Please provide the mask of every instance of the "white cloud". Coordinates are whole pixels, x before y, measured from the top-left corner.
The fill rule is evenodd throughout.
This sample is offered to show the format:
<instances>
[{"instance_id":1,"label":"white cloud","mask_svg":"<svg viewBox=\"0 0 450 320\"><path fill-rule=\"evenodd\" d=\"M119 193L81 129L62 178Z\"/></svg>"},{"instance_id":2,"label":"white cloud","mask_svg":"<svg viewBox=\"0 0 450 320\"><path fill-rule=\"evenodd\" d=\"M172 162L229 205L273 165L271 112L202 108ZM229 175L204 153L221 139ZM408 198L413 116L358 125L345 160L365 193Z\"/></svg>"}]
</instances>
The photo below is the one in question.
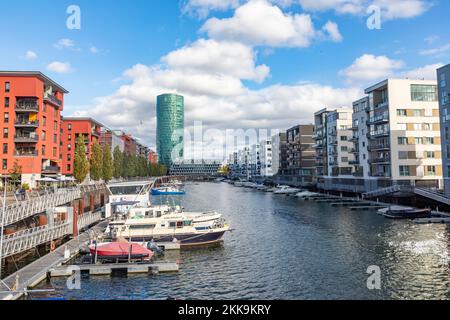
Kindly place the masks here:
<instances>
[{"instance_id":1,"label":"white cloud","mask_svg":"<svg viewBox=\"0 0 450 320\"><path fill-rule=\"evenodd\" d=\"M412 79L438 80L437 79L437 69L443 66L443 63L439 63L435 64L432 64L417 68L417 69L410 70L405 72L401 74L402 77Z\"/></svg>"},{"instance_id":2,"label":"white cloud","mask_svg":"<svg viewBox=\"0 0 450 320\"><path fill-rule=\"evenodd\" d=\"M445 53L450 50L450 43L449 43L442 46L430 49L426 49L421 51L420 54L423 55L437 55Z\"/></svg>"},{"instance_id":3,"label":"white cloud","mask_svg":"<svg viewBox=\"0 0 450 320\"><path fill-rule=\"evenodd\" d=\"M30 60L34 60L39 56L33 51L30 50L26 52L25 55L25 59Z\"/></svg>"},{"instance_id":4,"label":"white cloud","mask_svg":"<svg viewBox=\"0 0 450 320\"><path fill-rule=\"evenodd\" d=\"M245 43L249 45L279 47L308 47L316 37L320 37L320 32L316 31L310 15L304 14L296 14L284 13L279 7L272 5L266 0L250 0L249 2L237 8L232 17L223 19L213 18L207 20L200 30L207 33L213 39L236 41ZM332 25L329 23L328 28Z\"/></svg>"},{"instance_id":5,"label":"white cloud","mask_svg":"<svg viewBox=\"0 0 450 320\"><path fill-rule=\"evenodd\" d=\"M365 54L354 61L352 65L344 69L339 72L340 75L346 77L347 81L351 83L362 82L366 82L380 80L390 77L396 70L401 69L404 65L403 61L397 60L393 60L385 56L377 56L369 54Z\"/></svg>"},{"instance_id":6,"label":"white cloud","mask_svg":"<svg viewBox=\"0 0 450 320\"><path fill-rule=\"evenodd\" d=\"M431 7L431 2L427 0L298 0L305 11L322 11L333 10L340 14L347 14L362 15L366 14L367 8L371 5L377 6L381 9L382 17L387 20L416 17L421 15Z\"/></svg>"},{"instance_id":7,"label":"white cloud","mask_svg":"<svg viewBox=\"0 0 450 320\"><path fill-rule=\"evenodd\" d=\"M97 54L99 52L98 48L97 48L94 46L93 45L90 49L90 52L94 54Z\"/></svg>"},{"instance_id":8,"label":"white cloud","mask_svg":"<svg viewBox=\"0 0 450 320\"><path fill-rule=\"evenodd\" d=\"M54 47L59 49L72 48L75 46L75 42L73 40L66 38L62 39L60 39L56 44L55 42Z\"/></svg>"},{"instance_id":9,"label":"white cloud","mask_svg":"<svg viewBox=\"0 0 450 320\"><path fill-rule=\"evenodd\" d=\"M340 32L337 24L331 21L328 21L324 26L323 28L322 28L333 42L341 42L343 39L343 37Z\"/></svg>"},{"instance_id":10,"label":"white cloud","mask_svg":"<svg viewBox=\"0 0 450 320\"><path fill-rule=\"evenodd\" d=\"M185 97L185 108L186 126L191 127L195 121L202 121L205 129L215 128L220 130L231 129L263 128L284 129L297 123L311 123L314 112L324 106L336 107L346 105L359 98L363 92L357 88L336 88L313 83L305 83L290 85L273 85L257 90L250 89L241 82L242 79L253 75L256 63L251 60L252 52L241 48L245 59L230 54L230 49L237 48L233 43L219 43L209 40L199 40L191 45L168 54L162 60L163 64L154 66L136 65L123 73L123 78L128 79L129 83L120 87L117 91L109 96L96 99L93 107L75 114L85 116L91 116L113 128L117 127L137 136L150 145L154 146L156 125L155 112L156 95L171 92L181 94ZM213 66L213 58L219 65ZM238 71L235 64L244 70ZM202 60L206 66L200 65ZM230 70L225 69L229 64Z\"/></svg>"},{"instance_id":11,"label":"white cloud","mask_svg":"<svg viewBox=\"0 0 450 320\"><path fill-rule=\"evenodd\" d=\"M72 69L70 63L66 62L63 62L55 61L47 65L47 70L52 72L64 74L62 73L68 73L72 71Z\"/></svg>"},{"instance_id":12,"label":"white cloud","mask_svg":"<svg viewBox=\"0 0 450 320\"><path fill-rule=\"evenodd\" d=\"M193 73L197 72L208 73L219 75L232 76L240 79L251 80L258 82L264 81L270 72L270 68L265 65L255 66L255 54L249 46L236 42L220 41L200 39L194 43L172 52L162 58L162 61L172 68L182 70Z\"/></svg>"}]
</instances>

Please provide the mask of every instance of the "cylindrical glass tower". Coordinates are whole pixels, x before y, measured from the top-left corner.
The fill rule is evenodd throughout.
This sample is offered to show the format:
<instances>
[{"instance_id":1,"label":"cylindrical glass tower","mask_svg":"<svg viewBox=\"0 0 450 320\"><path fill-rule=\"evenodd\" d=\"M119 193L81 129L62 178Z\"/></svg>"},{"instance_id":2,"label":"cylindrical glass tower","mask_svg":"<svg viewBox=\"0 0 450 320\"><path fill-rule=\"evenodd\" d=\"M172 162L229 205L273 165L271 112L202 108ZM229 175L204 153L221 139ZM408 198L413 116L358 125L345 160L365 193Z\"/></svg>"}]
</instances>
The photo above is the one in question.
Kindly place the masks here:
<instances>
[{"instance_id":1,"label":"cylindrical glass tower","mask_svg":"<svg viewBox=\"0 0 450 320\"><path fill-rule=\"evenodd\" d=\"M164 165L169 168L173 163L183 159L184 155L184 97L179 95L171 94L164 94L157 97L157 148L159 163Z\"/></svg>"}]
</instances>

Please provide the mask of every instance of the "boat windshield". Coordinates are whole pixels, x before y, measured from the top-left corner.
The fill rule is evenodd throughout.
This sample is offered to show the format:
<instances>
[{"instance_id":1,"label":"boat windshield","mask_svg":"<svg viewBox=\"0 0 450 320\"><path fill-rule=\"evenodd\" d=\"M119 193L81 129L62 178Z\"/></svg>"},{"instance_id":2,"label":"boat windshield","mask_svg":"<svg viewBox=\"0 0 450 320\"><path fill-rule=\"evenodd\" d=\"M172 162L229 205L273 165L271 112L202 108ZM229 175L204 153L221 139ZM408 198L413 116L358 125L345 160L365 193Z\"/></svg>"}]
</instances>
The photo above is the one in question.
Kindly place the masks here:
<instances>
[{"instance_id":1,"label":"boat windshield","mask_svg":"<svg viewBox=\"0 0 450 320\"><path fill-rule=\"evenodd\" d=\"M112 195L137 195L142 191L143 187L142 185L134 185L130 186L113 186L109 187L110 191L111 191Z\"/></svg>"}]
</instances>

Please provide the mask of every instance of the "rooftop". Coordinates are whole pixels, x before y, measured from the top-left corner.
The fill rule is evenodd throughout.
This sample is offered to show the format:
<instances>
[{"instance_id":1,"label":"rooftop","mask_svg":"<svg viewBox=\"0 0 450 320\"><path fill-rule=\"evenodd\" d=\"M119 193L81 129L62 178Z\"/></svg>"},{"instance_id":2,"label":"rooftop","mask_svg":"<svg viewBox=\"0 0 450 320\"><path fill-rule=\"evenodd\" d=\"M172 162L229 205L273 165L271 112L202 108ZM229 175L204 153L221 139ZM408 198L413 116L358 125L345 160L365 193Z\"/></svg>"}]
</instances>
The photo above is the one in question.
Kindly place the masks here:
<instances>
[{"instance_id":1,"label":"rooftop","mask_svg":"<svg viewBox=\"0 0 450 320\"><path fill-rule=\"evenodd\" d=\"M39 71L0 71L0 76L9 77L36 77L43 81L44 83L49 84L56 88L57 90L62 92L66 94L70 92L66 90L66 89Z\"/></svg>"}]
</instances>

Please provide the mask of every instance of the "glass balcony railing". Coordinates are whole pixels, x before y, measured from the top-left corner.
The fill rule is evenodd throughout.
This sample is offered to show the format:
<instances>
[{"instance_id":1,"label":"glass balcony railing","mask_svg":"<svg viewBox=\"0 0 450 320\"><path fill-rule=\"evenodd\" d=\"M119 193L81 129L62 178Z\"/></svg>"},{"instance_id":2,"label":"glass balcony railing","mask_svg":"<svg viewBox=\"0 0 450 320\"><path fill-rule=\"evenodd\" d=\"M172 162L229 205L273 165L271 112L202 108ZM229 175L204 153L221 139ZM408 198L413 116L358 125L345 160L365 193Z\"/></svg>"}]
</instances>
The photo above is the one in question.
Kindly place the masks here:
<instances>
[{"instance_id":1,"label":"glass balcony railing","mask_svg":"<svg viewBox=\"0 0 450 320\"><path fill-rule=\"evenodd\" d=\"M33 157L38 156L38 151L34 149L16 149L14 155L18 157Z\"/></svg>"},{"instance_id":2,"label":"glass balcony railing","mask_svg":"<svg viewBox=\"0 0 450 320\"><path fill-rule=\"evenodd\" d=\"M39 125L39 121L32 121L24 119L16 119L15 122L15 126L18 127L38 127Z\"/></svg>"}]
</instances>

